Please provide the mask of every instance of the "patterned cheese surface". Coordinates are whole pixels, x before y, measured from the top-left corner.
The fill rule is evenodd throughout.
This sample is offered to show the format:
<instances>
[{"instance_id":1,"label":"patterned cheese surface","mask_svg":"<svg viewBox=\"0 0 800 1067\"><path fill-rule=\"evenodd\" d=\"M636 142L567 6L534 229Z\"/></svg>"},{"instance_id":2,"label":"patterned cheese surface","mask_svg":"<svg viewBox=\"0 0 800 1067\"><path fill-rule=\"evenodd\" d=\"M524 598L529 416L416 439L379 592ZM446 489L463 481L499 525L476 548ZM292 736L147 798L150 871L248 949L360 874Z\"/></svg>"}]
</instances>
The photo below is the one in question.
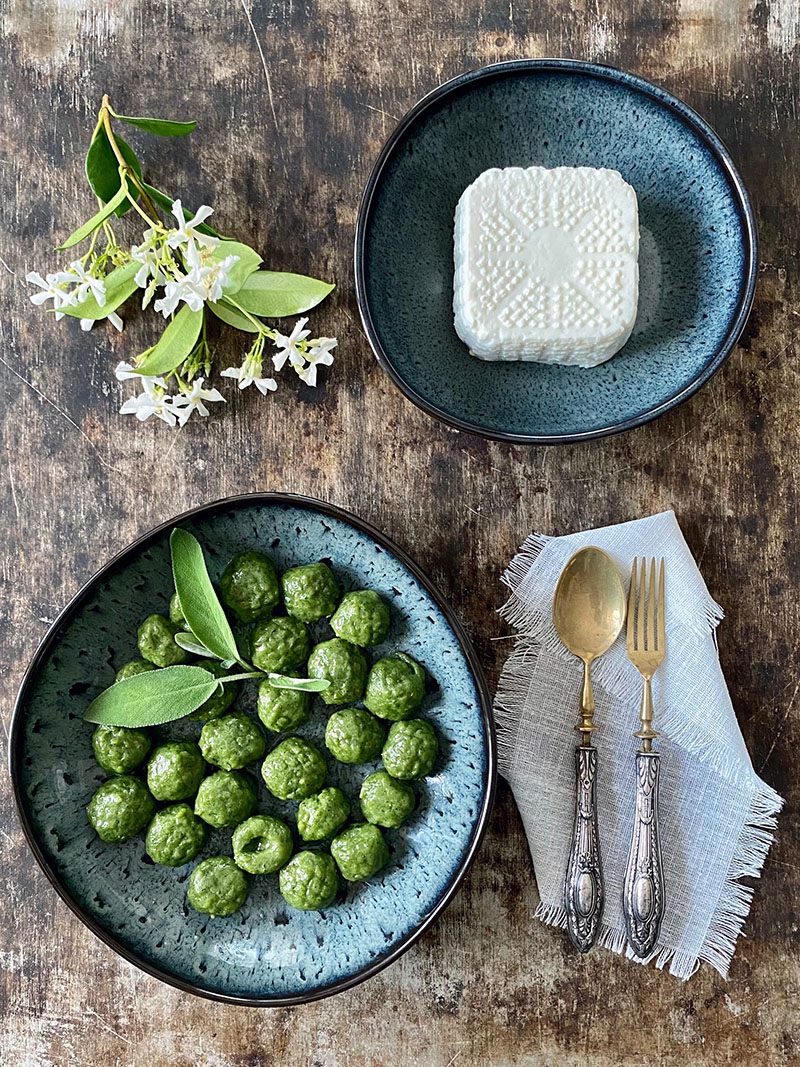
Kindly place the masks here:
<instances>
[{"instance_id":1,"label":"patterned cheese surface","mask_svg":"<svg viewBox=\"0 0 800 1067\"><path fill-rule=\"evenodd\" d=\"M638 211L635 191L616 170L561 167L556 169L511 167L484 171L463 193L456 208L454 306L456 331L474 355L487 360L526 360L592 367L612 357L626 343L635 322L638 294Z\"/></svg>"}]
</instances>

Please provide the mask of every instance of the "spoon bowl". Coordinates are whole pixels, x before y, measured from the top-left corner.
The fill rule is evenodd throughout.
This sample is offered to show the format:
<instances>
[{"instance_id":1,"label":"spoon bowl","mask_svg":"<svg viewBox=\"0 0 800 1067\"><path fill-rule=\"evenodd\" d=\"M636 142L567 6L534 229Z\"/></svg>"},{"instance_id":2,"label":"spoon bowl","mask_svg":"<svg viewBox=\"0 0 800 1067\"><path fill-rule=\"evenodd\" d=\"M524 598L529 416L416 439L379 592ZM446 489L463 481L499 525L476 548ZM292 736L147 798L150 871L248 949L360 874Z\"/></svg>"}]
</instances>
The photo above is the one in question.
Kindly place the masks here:
<instances>
[{"instance_id":1,"label":"spoon bowl","mask_svg":"<svg viewBox=\"0 0 800 1067\"><path fill-rule=\"evenodd\" d=\"M625 619L626 601L624 588L618 569L609 555L604 550L588 545L576 552L567 563L559 578L554 595L553 618L558 636L568 650L583 660L590 662L607 651L619 635Z\"/></svg>"}]
</instances>

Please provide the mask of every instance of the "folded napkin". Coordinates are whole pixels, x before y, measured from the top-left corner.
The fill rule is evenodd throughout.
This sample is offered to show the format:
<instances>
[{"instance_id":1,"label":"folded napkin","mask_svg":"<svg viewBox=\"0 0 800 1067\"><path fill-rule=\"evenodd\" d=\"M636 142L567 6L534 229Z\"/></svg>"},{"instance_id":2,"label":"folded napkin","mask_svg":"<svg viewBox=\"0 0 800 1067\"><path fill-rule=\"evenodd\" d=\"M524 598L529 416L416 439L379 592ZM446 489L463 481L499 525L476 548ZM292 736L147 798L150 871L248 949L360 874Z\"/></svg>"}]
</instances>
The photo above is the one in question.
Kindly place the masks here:
<instances>
[{"instance_id":1,"label":"folded napkin","mask_svg":"<svg viewBox=\"0 0 800 1067\"><path fill-rule=\"evenodd\" d=\"M631 522L551 539L534 533L525 543L503 577L512 594L501 612L520 635L501 676L495 705L500 769L512 788L526 830L540 896L536 917L565 928L564 881L574 820L575 786L574 757L582 666L560 643L552 623L552 599L557 579L568 558L583 545L604 548L615 561L627 586L634 556L663 556L666 561L666 619L667 653L653 680L654 727L661 735L654 745L661 755L660 818L666 905L659 941L650 959L682 979L690 978L704 959L725 977L754 891L738 879L759 874L771 843L782 798L756 775L742 737L717 656L714 632L723 612L710 596L672 511ZM624 630L615 644L592 668L597 723L599 831L606 893L598 943L636 959L626 942L622 903L623 882L634 812L634 763L642 678L626 657Z\"/></svg>"}]
</instances>

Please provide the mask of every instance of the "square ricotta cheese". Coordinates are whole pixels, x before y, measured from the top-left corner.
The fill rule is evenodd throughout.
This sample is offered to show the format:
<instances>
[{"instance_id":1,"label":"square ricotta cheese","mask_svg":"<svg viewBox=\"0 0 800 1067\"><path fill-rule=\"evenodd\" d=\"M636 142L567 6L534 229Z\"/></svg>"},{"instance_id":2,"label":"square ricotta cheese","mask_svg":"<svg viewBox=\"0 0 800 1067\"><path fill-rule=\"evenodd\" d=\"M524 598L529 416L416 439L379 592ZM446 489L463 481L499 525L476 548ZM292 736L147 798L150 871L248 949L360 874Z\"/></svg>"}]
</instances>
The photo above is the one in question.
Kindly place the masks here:
<instances>
[{"instance_id":1,"label":"square ricotta cheese","mask_svg":"<svg viewBox=\"0 0 800 1067\"><path fill-rule=\"evenodd\" d=\"M591 367L610 359L628 340L636 317L638 294L638 211L635 190L614 170L585 167L531 168L514 167L484 171L463 193L456 208L454 306L456 331L474 356L487 360L523 360Z\"/></svg>"}]
</instances>

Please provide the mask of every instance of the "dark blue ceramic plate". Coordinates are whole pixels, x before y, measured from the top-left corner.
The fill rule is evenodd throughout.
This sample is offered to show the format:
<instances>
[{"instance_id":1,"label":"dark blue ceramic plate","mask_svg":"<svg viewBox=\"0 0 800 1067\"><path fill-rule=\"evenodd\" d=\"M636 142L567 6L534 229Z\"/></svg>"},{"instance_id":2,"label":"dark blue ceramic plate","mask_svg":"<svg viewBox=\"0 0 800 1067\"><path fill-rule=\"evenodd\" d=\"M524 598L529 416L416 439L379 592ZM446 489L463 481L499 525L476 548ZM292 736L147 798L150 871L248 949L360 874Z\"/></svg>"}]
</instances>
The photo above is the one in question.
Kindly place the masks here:
<instances>
[{"instance_id":1,"label":"dark blue ceramic plate","mask_svg":"<svg viewBox=\"0 0 800 1067\"><path fill-rule=\"evenodd\" d=\"M659 87L612 68L565 60L522 60L496 65L463 75L438 88L411 110L388 140L372 172L361 205L356 234L356 292L365 329L379 362L410 400L452 426L491 437L525 443L555 443L601 436L644 424L688 398L719 368L740 335L752 304L757 264L755 223L747 194L723 143L696 113ZM485 362L471 356L453 328L453 218L461 192L486 168L530 165L607 167L618 170L637 192L640 216L640 304L633 337L613 359L591 370L539 364Z\"/></svg>"},{"instance_id":2,"label":"dark blue ceramic plate","mask_svg":"<svg viewBox=\"0 0 800 1067\"><path fill-rule=\"evenodd\" d=\"M127 959L168 983L217 999L260 1005L288 1005L322 997L358 983L390 963L415 941L453 896L479 845L491 803L496 773L488 694L482 672L461 627L419 568L375 529L332 506L302 497L265 494L220 501L181 516L133 544L95 576L63 612L39 649L20 689L11 735L11 772L23 828L38 860L62 897L93 931ZM134 655L136 626L151 610L166 610L171 586L168 537L176 523L194 531L204 546L214 580L233 553L252 546L267 550L281 569L297 562L329 558L345 589L364 586L380 591L392 607L392 629L385 648L404 648L425 664L440 687L426 699L422 713L434 723L443 752L431 776L417 785L418 808L406 827L386 833L393 854L389 868L370 882L347 887L331 907L320 913L294 912L280 898L276 875L252 880L247 904L231 918L210 920L185 906L186 883L193 863L177 870L156 866L145 857L142 835L124 845L104 845L87 824L85 806L104 775L91 756L91 726L81 720L88 702L113 680L115 670ZM362 777L379 766L346 767L329 759L329 780L356 798ZM309 725L298 732L321 743L326 715L320 701ZM214 831L202 855L230 852L230 831ZM259 810L293 815L297 805L276 803L261 785ZM187 722L162 727L162 736L197 737L200 725Z\"/></svg>"}]
</instances>

